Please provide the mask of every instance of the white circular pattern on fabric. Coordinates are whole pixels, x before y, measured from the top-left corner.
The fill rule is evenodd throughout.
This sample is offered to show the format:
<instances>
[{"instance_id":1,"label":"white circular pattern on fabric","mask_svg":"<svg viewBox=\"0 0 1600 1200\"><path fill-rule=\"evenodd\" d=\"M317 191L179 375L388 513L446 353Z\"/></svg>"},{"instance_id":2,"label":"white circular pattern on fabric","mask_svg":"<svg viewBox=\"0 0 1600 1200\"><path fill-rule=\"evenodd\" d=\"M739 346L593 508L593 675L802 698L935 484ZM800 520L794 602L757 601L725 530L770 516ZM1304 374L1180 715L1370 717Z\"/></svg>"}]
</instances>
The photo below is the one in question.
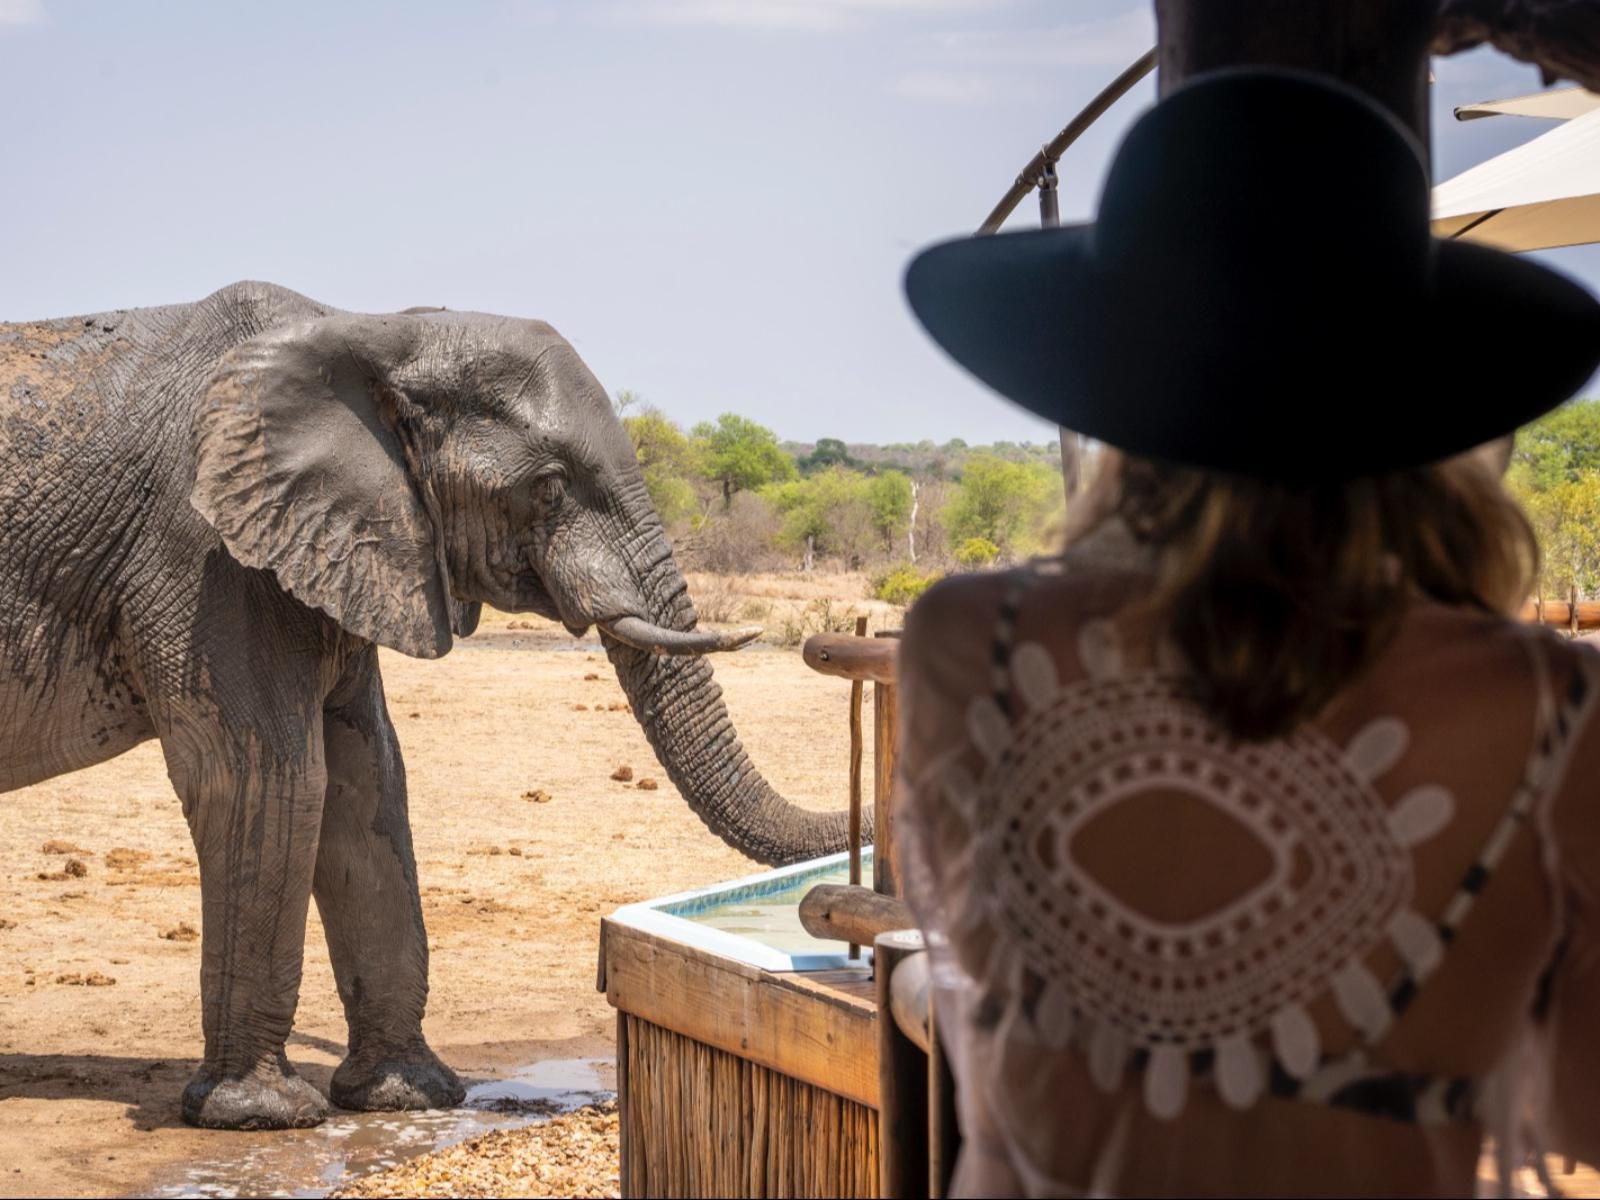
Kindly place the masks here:
<instances>
[{"instance_id":1,"label":"white circular pattern on fabric","mask_svg":"<svg viewBox=\"0 0 1600 1200\"><path fill-rule=\"evenodd\" d=\"M1381 1036L1391 1017L1386 995L1362 963L1381 942L1392 941L1407 960L1430 969L1437 959L1427 924L1410 911L1414 872L1408 847L1448 821L1452 803L1442 789L1419 790L1397 817L1371 784L1399 758L1408 739L1399 721L1376 721L1358 734L1347 752L1310 727L1266 745L1229 743L1167 673L1124 671L1116 641L1103 625L1078 640L1088 678L1057 687L1042 647L1018 645L1014 657L1025 663L1020 710L1008 718L987 698L975 703L968 723L988 764L979 778L961 781L977 815L973 872L991 882L985 914L1005 945L1041 980L1053 1004L1070 1003L1071 1020L1107 1083L1115 1075L1107 1046L1121 1045L1162 1069L1146 1076L1146 1104L1165 1117L1183 1104L1173 1058L1220 1063L1219 1083L1230 1104L1250 1104L1262 1088L1254 1039L1272 1047L1286 1072L1303 1078L1319 1051L1303 1005L1321 995L1331 995L1348 1022L1370 1039ZM1153 919L1110 892L1073 858L1074 835L1097 816L1132 798L1155 790L1194 797L1250 832L1272 864L1265 877L1214 911L1180 922Z\"/></svg>"}]
</instances>

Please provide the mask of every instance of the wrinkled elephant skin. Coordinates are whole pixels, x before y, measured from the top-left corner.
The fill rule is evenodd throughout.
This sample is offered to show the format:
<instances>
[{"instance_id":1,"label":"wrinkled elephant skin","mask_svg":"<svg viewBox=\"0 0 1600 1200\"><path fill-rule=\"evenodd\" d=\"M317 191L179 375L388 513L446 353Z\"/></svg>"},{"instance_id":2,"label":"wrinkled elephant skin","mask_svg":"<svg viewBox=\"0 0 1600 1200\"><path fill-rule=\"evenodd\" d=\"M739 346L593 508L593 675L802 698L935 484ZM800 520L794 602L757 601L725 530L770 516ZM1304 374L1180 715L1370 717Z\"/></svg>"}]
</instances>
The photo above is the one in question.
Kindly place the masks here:
<instances>
[{"instance_id":1,"label":"wrinkled elephant skin","mask_svg":"<svg viewBox=\"0 0 1600 1200\"><path fill-rule=\"evenodd\" d=\"M481 603L556 619L575 633L597 625L640 723L680 793L716 834L761 861L791 861L842 847L844 815L807 813L777 796L747 760L701 652L731 648L747 635L702 632L626 438L603 390L566 341L542 322L436 310L377 315L342 313L275 286L242 283L194 304L0 326L0 792L104 760L157 737L196 846L201 873L203 1064L184 1095L184 1118L203 1127L259 1129L307 1126L322 1120L328 1103L294 1073L283 1052L297 1003L308 902L316 897L349 1026L349 1055L334 1074L331 1100L349 1108L409 1108L458 1104L463 1087L423 1041L428 955L407 813L405 773L384 698L375 647L435 658L474 628Z\"/></svg>"}]
</instances>

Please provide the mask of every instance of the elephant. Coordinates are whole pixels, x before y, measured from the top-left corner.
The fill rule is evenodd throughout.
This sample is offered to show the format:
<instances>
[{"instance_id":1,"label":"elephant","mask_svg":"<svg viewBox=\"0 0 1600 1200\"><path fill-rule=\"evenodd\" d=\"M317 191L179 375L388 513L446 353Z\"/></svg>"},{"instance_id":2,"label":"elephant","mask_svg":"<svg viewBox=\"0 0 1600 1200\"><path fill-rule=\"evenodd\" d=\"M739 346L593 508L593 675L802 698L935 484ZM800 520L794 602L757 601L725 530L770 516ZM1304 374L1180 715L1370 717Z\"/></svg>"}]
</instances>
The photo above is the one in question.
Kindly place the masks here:
<instances>
[{"instance_id":1,"label":"elephant","mask_svg":"<svg viewBox=\"0 0 1600 1200\"><path fill-rule=\"evenodd\" d=\"M475 630L482 604L557 620L575 637L594 629L666 774L709 828L752 859L782 864L844 847L846 814L809 812L780 797L748 760L704 655L738 646L760 631L703 631L624 430L599 382L563 337L545 322L431 308L370 316L337 310L275 285L243 281L195 303L0 325L0 793L106 760L154 736L193 837L201 881L203 1060L181 1097L184 1119L206 1128L263 1129L314 1126L329 1113L328 1099L295 1073L284 1052L298 1000L308 903L316 898L348 1027L348 1050L328 1089L332 1104L361 1111L460 1104L463 1085L423 1039L428 953L408 817L404 766L386 706L376 647L432 659Z\"/></svg>"}]
</instances>

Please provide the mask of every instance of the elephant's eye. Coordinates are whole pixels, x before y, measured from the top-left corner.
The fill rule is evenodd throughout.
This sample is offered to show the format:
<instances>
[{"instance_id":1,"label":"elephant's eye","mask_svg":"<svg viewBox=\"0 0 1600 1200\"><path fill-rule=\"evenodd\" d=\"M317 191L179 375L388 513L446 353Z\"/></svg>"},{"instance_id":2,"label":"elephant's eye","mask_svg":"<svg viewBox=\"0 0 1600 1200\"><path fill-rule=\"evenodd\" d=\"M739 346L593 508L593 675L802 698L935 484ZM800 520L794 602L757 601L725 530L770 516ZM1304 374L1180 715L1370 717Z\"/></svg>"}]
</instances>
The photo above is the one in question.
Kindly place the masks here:
<instances>
[{"instance_id":1,"label":"elephant's eye","mask_svg":"<svg viewBox=\"0 0 1600 1200\"><path fill-rule=\"evenodd\" d=\"M560 505L565 495L566 481L564 474L558 471L552 471L541 475L534 480L533 485L534 496L541 507L547 511L552 511Z\"/></svg>"}]
</instances>

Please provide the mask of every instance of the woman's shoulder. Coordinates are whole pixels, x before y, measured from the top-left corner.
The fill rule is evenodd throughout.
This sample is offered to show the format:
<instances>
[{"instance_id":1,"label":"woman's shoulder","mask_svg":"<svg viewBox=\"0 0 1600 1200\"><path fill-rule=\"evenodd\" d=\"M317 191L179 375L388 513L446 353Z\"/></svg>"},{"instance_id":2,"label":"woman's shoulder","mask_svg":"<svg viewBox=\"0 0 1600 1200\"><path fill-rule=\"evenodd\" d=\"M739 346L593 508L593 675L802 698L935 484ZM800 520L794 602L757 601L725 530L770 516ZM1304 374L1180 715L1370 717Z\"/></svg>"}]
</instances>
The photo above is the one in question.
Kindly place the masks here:
<instances>
[{"instance_id":1,"label":"woman's shoulder","mask_svg":"<svg viewBox=\"0 0 1600 1200\"><path fill-rule=\"evenodd\" d=\"M1583 637L1568 637L1554 630L1512 617L1471 608L1428 601L1412 605L1403 624L1399 647L1402 657L1424 656L1440 667L1452 661L1463 670L1502 668L1522 672L1543 668L1552 675L1552 683L1575 673L1591 676L1600 671L1600 643Z\"/></svg>"}]
</instances>

